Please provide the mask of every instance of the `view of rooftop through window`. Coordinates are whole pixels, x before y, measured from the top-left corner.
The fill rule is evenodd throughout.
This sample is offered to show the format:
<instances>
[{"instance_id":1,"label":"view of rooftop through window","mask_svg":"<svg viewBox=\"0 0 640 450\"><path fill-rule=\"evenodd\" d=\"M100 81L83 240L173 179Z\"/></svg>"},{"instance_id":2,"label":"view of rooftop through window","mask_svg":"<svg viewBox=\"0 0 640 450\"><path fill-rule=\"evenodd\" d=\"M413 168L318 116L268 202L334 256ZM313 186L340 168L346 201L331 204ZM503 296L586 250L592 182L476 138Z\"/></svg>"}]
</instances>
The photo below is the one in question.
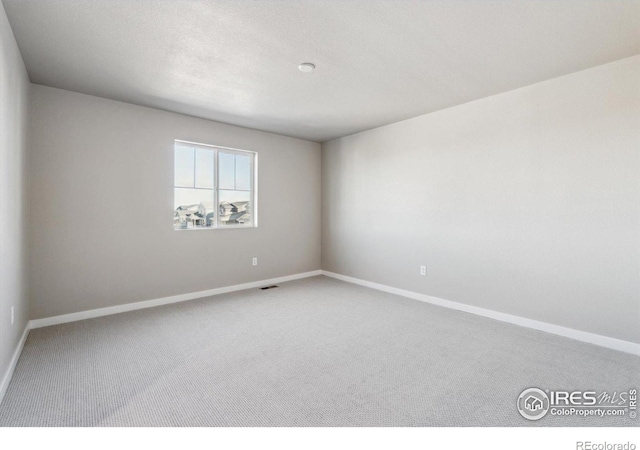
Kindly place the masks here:
<instances>
[{"instance_id":1,"label":"view of rooftop through window","mask_svg":"<svg viewBox=\"0 0 640 450\"><path fill-rule=\"evenodd\" d=\"M221 226L255 226L253 219L253 206L254 191L253 186L255 153L244 151L202 146L176 141L175 148L174 213L174 229L185 229L215 228Z\"/></svg>"}]
</instances>

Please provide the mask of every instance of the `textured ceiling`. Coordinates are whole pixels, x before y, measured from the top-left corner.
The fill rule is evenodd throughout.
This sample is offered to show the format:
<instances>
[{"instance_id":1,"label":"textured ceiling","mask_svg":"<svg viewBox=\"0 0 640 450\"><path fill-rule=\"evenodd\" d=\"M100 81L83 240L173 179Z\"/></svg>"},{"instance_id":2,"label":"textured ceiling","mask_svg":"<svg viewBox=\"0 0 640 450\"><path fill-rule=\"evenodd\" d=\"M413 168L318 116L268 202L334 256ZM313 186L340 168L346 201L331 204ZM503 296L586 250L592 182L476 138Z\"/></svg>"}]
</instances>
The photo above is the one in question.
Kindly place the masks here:
<instances>
[{"instance_id":1,"label":"textured ceiling","mask_svg":"<svg viewBox=\"0 0 640 450\"><path fill-rule=\"evenodd\" d=\"M592 0L489 1L327 0L270 1L120 0L2 0L4 4L32 82L316 141L323 141L481 98L640 53L640 1ZM313 73L301 73L296 67L307 60L318 66Z\"/></svg>"}]
</instances>

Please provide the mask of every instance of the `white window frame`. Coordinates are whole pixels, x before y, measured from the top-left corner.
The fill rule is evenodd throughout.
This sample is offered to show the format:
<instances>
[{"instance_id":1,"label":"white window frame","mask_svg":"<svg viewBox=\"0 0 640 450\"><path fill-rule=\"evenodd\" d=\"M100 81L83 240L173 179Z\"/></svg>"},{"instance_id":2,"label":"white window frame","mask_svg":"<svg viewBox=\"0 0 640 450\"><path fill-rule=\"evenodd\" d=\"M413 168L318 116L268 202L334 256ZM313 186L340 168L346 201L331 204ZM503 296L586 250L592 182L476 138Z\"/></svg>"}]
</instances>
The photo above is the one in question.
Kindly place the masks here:
<instances>
[{"instance_id":1,"label":"white window frame","mask_svg":"<svg viewBox=\"0 0 640 450\"><path fill-rule=\"evenodd\" d=\"M174 231L218 230L225 229L237 229L258 228L258 195L257 191L258 163L258 153L253 151L199 143L184 140L176 139L173 146L174 168L174 182L173 186L174 196L174 200L173 204L175 205L175 189L184 187L175 185L175 152L176 146L180 144L214 152L214 184L213 189L205 188L195 188L193 189L213 190L213 195L214 209L215 209L213 226L209 227L177 228L174 225ZM219 152L236 155L251 156L250 165L252 173L250 179L250 222L247 224L221 225L220 218L219 185Z\"/></svg>"}]
</instances>

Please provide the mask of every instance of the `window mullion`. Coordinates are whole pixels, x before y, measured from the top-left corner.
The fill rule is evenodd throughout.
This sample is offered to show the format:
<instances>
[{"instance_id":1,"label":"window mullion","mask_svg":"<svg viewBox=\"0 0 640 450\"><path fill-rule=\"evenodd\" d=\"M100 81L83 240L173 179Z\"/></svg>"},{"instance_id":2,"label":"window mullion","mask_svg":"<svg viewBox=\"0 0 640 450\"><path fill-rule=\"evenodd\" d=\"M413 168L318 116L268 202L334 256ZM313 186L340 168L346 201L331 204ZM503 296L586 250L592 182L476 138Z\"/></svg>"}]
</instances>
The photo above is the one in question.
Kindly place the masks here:
<instances>
[{"instance_id":1,"label":"window mullion","mask_svg":"<svg viewBox=\"0 0 640 450\"><path fill-rule=\"evenodd\" d=\"M215 228L219 228L220 224L219 211L219 153L218 149L214 149L214 202L213 209L215 221Z\"/></svg>"}]
</instances>

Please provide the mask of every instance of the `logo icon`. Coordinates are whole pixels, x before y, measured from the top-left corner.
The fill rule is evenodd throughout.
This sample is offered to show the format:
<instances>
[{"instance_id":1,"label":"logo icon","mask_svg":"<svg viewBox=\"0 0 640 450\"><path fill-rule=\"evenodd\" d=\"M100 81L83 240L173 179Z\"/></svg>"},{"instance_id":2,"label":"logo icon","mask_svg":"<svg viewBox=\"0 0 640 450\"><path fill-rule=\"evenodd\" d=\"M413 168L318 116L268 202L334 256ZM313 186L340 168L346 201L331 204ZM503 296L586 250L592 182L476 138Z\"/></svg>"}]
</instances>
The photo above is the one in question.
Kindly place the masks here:
<instances>
[{"instance_id":1,"label":"logo icon","mask_svg":"<svg viewBox=\"0 0 640 450\"><path fill-rule=\"evenodd\" d=\"M537 388L528 388L521 393L517 401L517 407L520 414L526 419L534 421L540 419L546 415L549 410L550 403L547 394L543 391Z\"/></svg>"}]
</instances>

